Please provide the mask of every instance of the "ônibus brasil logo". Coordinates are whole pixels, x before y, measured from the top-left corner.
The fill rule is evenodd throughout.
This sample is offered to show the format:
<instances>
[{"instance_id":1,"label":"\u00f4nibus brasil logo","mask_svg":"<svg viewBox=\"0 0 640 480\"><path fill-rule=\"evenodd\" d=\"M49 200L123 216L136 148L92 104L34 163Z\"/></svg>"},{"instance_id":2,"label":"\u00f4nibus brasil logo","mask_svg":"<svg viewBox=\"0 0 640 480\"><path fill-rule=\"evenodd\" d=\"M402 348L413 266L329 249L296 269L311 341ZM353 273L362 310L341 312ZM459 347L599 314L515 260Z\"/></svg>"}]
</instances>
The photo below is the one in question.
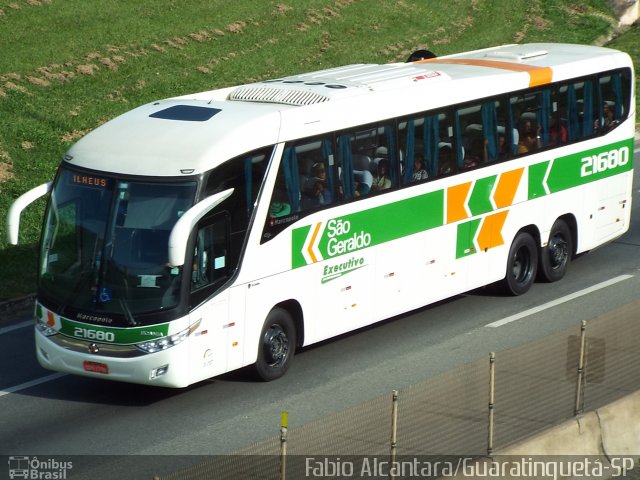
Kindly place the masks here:
<instances>
[{"instance_id":1,"label":"\u00f4nibus brasil logo","mask_svg":"<svg viewBox=\"0 0 640 480\"><path fill-rule=\"evenodd\" d=\"M64 480L68 478L68 471L72 469L73 465L71 461L61 461L51 458L42 459L35 456L31 457L27 456L9 456L8 460L9 478L14 479L16 478L46 480Z\"/></svg>"}]
</instances>

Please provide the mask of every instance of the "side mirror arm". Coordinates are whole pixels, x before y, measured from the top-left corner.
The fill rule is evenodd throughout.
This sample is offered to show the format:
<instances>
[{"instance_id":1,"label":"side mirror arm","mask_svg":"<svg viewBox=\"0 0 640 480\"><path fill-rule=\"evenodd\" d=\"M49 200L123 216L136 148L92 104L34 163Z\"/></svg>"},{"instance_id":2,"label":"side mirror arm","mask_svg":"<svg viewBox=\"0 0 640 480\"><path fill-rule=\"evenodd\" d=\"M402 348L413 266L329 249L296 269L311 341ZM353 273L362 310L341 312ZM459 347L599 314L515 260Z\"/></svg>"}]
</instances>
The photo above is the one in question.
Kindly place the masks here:
<instances>
[{"instance_id":1,"label":"side mirror arm","mask_svg":"<svg viewBox=\"0 0 640 480\"><path fill-rule=\"evenodd\" d=\"M7 232L8 242L13 245L18 245L18 239L21 212L29 205L39 198L49 193L52 189L53 182L48 182L32 189L28 191L16 199L11 206L8 212L7 219Z\"/></svg>"},{"instance_id":2,"label":"side mirror arm","mask_svg":"<svg viewBox=\"0 0 640 480\"><path fill-rule=\"evenodd\" d=\"M174 226L170 234L168 242L168 262L171 267L176 267L184 265L188 239L193 229L199 221L210 211L226 199L233 193L234 189L232 188L208 197L196 204L181 216Z\"/></svg>"}]
</instances>

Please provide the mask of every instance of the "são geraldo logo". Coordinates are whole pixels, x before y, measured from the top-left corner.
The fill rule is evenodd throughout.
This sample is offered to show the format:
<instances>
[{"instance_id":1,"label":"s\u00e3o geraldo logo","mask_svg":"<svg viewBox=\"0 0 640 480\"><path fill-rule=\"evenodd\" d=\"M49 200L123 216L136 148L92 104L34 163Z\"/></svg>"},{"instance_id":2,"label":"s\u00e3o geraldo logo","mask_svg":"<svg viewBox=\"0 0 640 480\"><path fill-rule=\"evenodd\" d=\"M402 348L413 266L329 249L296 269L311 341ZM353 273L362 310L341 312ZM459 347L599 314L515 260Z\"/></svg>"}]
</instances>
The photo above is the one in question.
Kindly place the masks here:
<instances>
[{"instance_id":1,"label":"s\u00e3o geraldo logo","mask_svg":"<svg viewBox=\"0 0 640 480\"><path fill-rule=\"evenodd\" d=\"M350 220L332 219L325 224L320 222L310 229L305 241L301 252L307 264L309 264L336 256L341 255L365 248L371 245L372 241L372 237L370 233L362 230L358 231L353 231Z\"/></svg>"}]
</instances>

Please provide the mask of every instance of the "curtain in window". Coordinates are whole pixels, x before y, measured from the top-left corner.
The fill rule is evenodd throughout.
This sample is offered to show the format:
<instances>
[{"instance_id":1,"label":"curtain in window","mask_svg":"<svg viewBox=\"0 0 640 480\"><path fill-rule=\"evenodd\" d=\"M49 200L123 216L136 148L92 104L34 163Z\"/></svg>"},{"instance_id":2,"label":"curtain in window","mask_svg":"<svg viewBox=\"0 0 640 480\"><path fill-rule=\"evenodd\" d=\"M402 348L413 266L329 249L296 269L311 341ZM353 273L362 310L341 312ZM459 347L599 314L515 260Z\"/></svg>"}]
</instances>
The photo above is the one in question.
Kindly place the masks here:
<instances>
[{"instance_id":1,"label":"curtain in window","mask_svg":"<svg viewBox=\"0 0 640 480\"><path fill-rule=\"evenodd\" d=\"M397 185L397 180L398 176L397 169L397 155L396 140L395 131L393 127L389 126L385 126L385 133L387 144L387 154L389 173L390 178L393 185Z\"/></svg>"},{"instance_id":2,"label":"curtain in window","mask_svg":"<svg viewBox=\"0 0 640 480\"><path fill-rule=\"evenodd\" d=\"M584 137L591 136L594 132L593 90L593 85L592 81L588 80L584 82L583 90L583 105L582 128L582 133Z\"/></svg>"},{"instance_id":3,"label":"curtain in window","mask_svg":"<svg viewBox=\"0 0 640 480\"><path fill-rule=\"evenodd\" d=\"M435 177L437 174L438 164L439 120L438 114L424 117L423 138L425 161L425 167L428 173L429 177Z\"/></svg>"},{"instance_id":4,"label":"curtain in window","mask_svg":"<svg viewBox=\"0 0 640 480\"><path fill-rule=\"evenodd\" d=\"M579 123L576 92L574 84L569 84L567 90L567 114L568 140L571 141L576 140L580 136L579 127Z\"/></svg>"},{"instance_id":5,"label":"curtain in window","mask_svg":"<svg viewBox=\"0 0 640 480\"><path fill-rule=\"evenodd\" d=\"M496 160L498 153L497 122L497 110L494 102L488 102L481 105L482 124L484 139L486 140L488 161L492 161Z\"/></svg>"},{"instance_id":6,"label":"curtain in window","mask_svg":"<svg viewBox=\"0 0 640 480\"><path fill-rule=\"evenodd\" d=\"M618 74L613 74L611 79L612 83L613 92L615 100L614 117L615 120L621 120L623 115L623 95L621 74L617 73Z\"/></svg>"},{"instance_id":7,"label":"curtain in window","mask_svg":"<svg viewBox=\"0 0 640 480\"><path fill-rule=\"evenodd\" d=\"M517 151L519 139L519 134L516 127L513 115L513 109L510 101L508 107L508 134L505 141L510 142L511 148L511 153L515 155Z\"/></svg>"},{"instance_id":8,"label":"curtain in window","mask_svg":"<svg viewBox=\"0 0 640 480\"><path fill-rule=\"evenodd\" d=\"M404 183L410 183L412 179L413 175L415 152L415 121L410 119L407 123L406 146L405 152L404 171Z\"/></svg>"},{"instance_id":9,"label":"curtain in window","mask_svg":"<svg viewBox=\"0 0 640 480\"><path fill-rule=\"evenodd\" d=\"M458 169L462 169L464 165L464 152L462 142L462 137L460 119L459 112L457 111L455 112L454 121L455 147L456 161Z\"/></svg>"},{"instance_id":10,"label":"curtain in window","mask_svg":"<svg viewBox=\"0 0 640 480\"><path fill-rule=\"evenodd\" d=\"M282 162L286 188L292 212L298 212L300 209L300 181L297 157L295 150L295 147L286 147L283 154Z\"/></svg>"},{"instance_id":11,"label":"curtain in window","mask_svg":"<svg viewBox=\"0 0 640 480\"><path fill-rule=\"evenodd\" d=\"M537 112L537 119L540 129L541 145L545 146L549 144L550 136L549 134L550 130L551 106L551 93L550 89L544 89L539 96L539 108Z\"/></svg>"},{"instance_id":12,"label":"curtain in window","mask_svg":"<svg viewBox=\"0 0 640 480\"><path fill-rule=\"evenodd\" d=\"M341 169L341 177L344 199L348 200L354 198L354 190L355 180L353 171L353 167L351 147L351 136L347 134L348 135L342 135L338 137L338 164Z\"/></svg>"}]
</instances>

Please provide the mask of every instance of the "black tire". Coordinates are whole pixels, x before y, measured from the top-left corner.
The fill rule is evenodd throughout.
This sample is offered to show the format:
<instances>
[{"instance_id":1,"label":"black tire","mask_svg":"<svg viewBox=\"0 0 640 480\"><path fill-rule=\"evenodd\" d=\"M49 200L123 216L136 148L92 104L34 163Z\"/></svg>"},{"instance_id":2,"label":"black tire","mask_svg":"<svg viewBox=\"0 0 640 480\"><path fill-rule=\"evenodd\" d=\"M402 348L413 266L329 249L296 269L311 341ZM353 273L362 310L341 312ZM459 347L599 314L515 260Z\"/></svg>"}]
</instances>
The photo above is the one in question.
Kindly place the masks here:
<instances>
[{"instance_id":1,"label":"black tire","mask_svg":"<svg viewBox=\"0 0 640 480\"><path fill-rule=\"evenodd\" d=\"M269 314L262 329L258 349L258 355L255 367L256 374L262 381L271 381L283 376L290 366L296 349L296 330L294 322L290 315L286 310L279 308L274 308Z\"/></svg>"},{"instance_id":2,"label":"black tire","mask_svg":"<svg viewBox=\"0 0 640 480\"><path fill-rule=\"evenodd\" d=\"M536 276L538 261L538 249L534 239L528 232L520 232L515 238L510 248L509 255L507 261L506 275L502 282L501 286L504 292L510 295L517 296L526 293L534 283Z\"/></svg>"},{"instance_id":3,"label":"black tire","mask_svg":"<svg viewBox=\"0 0 640 480\"><path fill-rule=\"evenodd\" d=\"M541 280L548 282L555 282L563 278L567 270L573 254L573 238L570 230L565 221L558 219L554 224L550 232L548 244L540 250L539 270L538 275Z\"/></svg>"}]
</instances>

